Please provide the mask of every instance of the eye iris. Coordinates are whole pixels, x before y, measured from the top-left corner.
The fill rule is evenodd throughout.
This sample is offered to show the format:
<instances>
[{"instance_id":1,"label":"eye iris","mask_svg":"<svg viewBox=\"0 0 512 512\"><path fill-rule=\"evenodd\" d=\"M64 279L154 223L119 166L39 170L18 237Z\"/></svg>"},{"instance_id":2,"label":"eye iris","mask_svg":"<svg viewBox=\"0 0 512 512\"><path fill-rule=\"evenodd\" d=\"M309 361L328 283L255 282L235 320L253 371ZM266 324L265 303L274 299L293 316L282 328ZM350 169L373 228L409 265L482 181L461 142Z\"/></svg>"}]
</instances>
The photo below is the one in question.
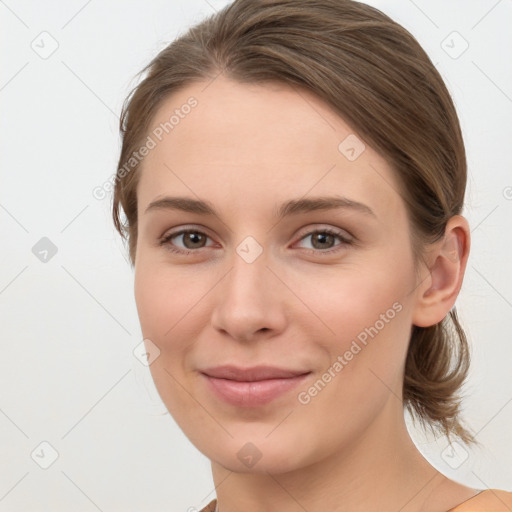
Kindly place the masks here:
<instances>
[{"instance_id":1,"label":"eye iris","mask_svg":"<svg viewBox=\"0 0 512 512\"><path fill-rule=\"evenodd\" d=\"M202 247L201 242L205 243L204 242L205 237L201 234L196 232L187 232L183 234L183 239L184 243L188 238L194 239L192 243L192 247L191 247L186 243L183 244L188 248L197 248L197 245L193 245L198 242L199 243L199 247Z\"/></svg>"},{"instance_id":2,"label":"eye iris","mask_svg":"<svg viewBox=\"0 0 512 512\"><path fill-rule=\"evenodd\" d=\"M329 247L331 247L330 246L329 242L333 242L334 238L334 236L330 234L324 233L317 233L313 235L313 246L320 249L324 249L327 248L321 244L323 244L328 243ZM317 238L320 238L320 247L317 247L316 244Z\"/></svg>"}]
</instances>

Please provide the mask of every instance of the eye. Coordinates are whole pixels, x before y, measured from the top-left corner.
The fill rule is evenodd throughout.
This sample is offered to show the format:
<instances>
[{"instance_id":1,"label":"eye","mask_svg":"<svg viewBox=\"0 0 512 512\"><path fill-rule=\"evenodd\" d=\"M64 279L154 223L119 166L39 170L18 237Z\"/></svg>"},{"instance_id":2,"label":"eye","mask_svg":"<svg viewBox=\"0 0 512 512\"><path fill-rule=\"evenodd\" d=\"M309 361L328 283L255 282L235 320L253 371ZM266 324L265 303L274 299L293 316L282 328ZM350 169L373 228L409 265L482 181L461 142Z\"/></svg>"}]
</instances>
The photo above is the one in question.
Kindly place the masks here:
<instances>
[{"instance_id":1,"label":"eye","mask_svg":"<svg viewBox=\"0 0 512 512\"><path fill-rule=\"evenodd\" d=\"M168 247L166 248L172 252L186 255L194 252L194 249L200 249L204 247L206 241L209 237L204 233L198 230L192 229L187 229L167 234L162 237L159 241L159 245ZM172 240L181 237L182 241L185 245L185 248L176 247Z\"/></svg>"},{"instance_id":2,"label":"eye","mask_svg":"<svg viewBox=\"0 0 512 512\"><path fill-rule=\"evenodd\" d=\"M343 246L349 245L353 243L351 239L344 235L344 233L328 228L324 228L308 232L308 233L299 240L302 241L311 236L312 244L315 249L308 249L308 252L316 254L331 254L339 251L343 249ZM333 246L333 244L336 238L341 241L341 243ZM338 247L333 250L332 247Z\"/></svg>"},{"instance_id":3,"label":"eye","mask_svg":"<svg viewBox=\"0 0 512 512\"><path fill-rule=\"evenodd\" d=\"M166 234L158 242L160 246L166 246L166 249L177 254L188 255L200 249L207 247L206 242L210 237L200 230L194 229L184 229L179 231ZM324 228L311 231L302 236L300 242L311 236L313 249L306 249L309 253L318 254L331 254L342 250L344 246L353 244L353 241L341 232L328 228ZM173 240L181 238L184 247L177 246ZM333 246L335 239L339 239L341 243ZM338 247L333 250L332 247Z\"/></svg>"}]
</instances>

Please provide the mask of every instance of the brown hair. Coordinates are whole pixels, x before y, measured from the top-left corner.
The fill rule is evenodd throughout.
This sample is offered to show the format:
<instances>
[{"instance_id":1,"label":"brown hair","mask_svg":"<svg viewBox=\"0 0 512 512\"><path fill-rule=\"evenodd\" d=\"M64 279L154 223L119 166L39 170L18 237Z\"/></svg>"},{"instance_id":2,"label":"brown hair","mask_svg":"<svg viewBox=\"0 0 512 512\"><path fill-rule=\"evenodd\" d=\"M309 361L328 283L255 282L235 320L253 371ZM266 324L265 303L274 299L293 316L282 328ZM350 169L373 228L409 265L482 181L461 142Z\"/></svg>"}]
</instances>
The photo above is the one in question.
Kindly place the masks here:
<instances>
[{"instance_id":1,"label":"brown hair","mask_svg":"<svg viewBox=\"0 0 512 512\"><path fill-rule=\"evenodd\" d=\"M350 125L357 135L392 164L400 185L400 194L407 207L411 231L411 244L416 264L423 256L422 248L443 237L447 221L462 212L466 182L466 161L464 144L455 108L442 78L421 46L408 31L377 9L352 0L236 0L222 10L195 25L165 48L141 72L147 76L131 93L124 104L120 122L122 145L113 197L113 218L116 229L129 243L130 261L134 265L137 236L137 186L140 164L135 160L128 172L126 166L147 136L151 121L162 102L170 94L194 82L212 80L220 73L240 83L261 83L277 81L307 89L323 100ZM459 391L467 375L470 359L467 340L454 307L443 321L430 327L413 326L406 362L403 391L404 404L423 426L429 426L433 433L455 434L468 444L477 442L461 423ZM121 207L127 219L121 222Z\"/></svg>"}]
</instances>

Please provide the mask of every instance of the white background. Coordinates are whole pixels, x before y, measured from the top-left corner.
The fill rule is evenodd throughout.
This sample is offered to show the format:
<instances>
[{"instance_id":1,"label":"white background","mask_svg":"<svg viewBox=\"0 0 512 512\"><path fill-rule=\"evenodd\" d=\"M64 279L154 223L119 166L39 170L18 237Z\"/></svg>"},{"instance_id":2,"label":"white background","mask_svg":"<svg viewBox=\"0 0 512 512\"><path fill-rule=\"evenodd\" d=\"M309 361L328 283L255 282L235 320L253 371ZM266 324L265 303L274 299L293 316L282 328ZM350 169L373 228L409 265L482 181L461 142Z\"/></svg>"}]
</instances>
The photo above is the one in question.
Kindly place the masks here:
<instances>
[{"instance_id":1,"label":"white background","mask_svg":"<svg viewBox=\"0 0 512 512\"><path fill-rule=\"evenodd\" d=\"M133 297L133 276L125 251L111 223L110 198L95 200L91 191L114 174L119 151L118 118L124 97L136 83L132 78L162 48L191 25L227 3L209 0L95 1L25 1L0 1L1 100L0 265L0 511L194 511L215 497L208 460L193 447L167 413L154 388L148 370L131 353L142 340ZM433 465L450 477L471 487L512 489L512 397L510 320L512 316L512 171L512 0L374 0L367 2L383 10L415 35L441 72L456 103L465 136L469 166L466 215L472 228L472 249L463 289L456 304L473 348L473 368L466 388L465 417L485 448L472 450L464 462L464 453L451 454L461 464L455 470L447 462L445 440L432 441L410 425L414 440ZM43 236L51 240L58 252L45 263L31 250ZM44 60L31 46L50 48L53 39L59 44L55 52ZM463 43L455 31L470 45L456 60L445 51L447 44L460 51ZM59 456L46 470L39 465L51 462L52 446Z\"/></svg>"}]
</instances>

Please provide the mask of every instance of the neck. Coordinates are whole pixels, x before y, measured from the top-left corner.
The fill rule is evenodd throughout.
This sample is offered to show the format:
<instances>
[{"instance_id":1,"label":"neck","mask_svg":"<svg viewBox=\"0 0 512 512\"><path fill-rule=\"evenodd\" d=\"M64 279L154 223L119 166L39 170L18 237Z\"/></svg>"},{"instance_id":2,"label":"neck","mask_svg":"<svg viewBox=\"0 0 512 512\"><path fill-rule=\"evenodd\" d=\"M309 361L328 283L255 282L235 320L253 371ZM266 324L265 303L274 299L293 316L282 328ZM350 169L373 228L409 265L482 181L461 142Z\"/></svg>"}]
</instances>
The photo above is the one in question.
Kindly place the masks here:
<instances>
[{"instance_id":1,"label":"neck","mask_svg":"<svg viewBox=\"0 0 512 512\"><path fill-rule=\"evenodd\" d=\"M269 512L295 512L307 510L328 510L334 512L352 512L356 510L391 510L403 512L415 512L426 511L425 504L429 496L447 479L427 462L412 442L406 427L402 407L395 404L391 407L385 407L379 417L362 433L340 448L334 447L329 455L313 463L285 473L274 473L270 470L258 473L235 473L212 461L212 472L217 494L219 512L233 512L237 511L254 512L265 510Z\"/></svg>"}]
</instances>

